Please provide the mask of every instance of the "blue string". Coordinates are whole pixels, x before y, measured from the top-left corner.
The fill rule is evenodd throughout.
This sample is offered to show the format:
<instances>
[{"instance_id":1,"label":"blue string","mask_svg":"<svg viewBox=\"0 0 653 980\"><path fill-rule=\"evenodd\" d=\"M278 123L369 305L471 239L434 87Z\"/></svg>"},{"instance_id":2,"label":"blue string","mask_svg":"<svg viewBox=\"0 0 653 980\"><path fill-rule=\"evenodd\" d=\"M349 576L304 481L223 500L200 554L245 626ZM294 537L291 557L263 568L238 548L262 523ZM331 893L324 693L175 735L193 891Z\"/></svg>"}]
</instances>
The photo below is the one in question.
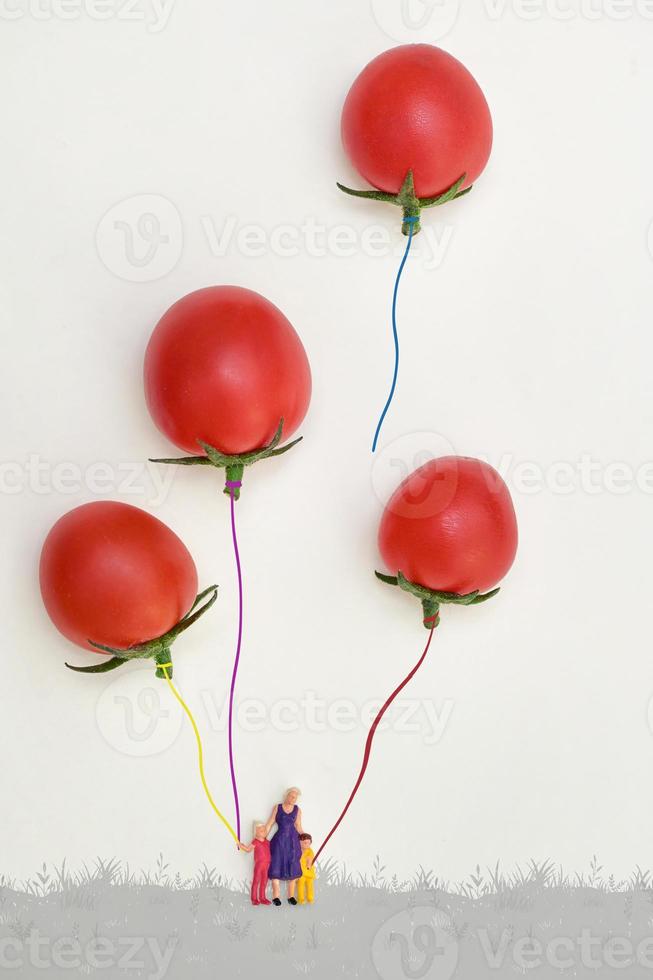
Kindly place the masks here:
<instances>
[{"instance_id":1,"label":"blue string","mask_svg":"<svg viewBox=\"0 0 653 980\"><path fill-rule=\"evenodd\" d=\"M394 287L392 306L392 322L395 356L393 379L389 395L378 422L373 441L372 452L375 452L381 429L395 392L398 377L399 359L399 343L396 316L398 289L403 270L406 263L411 246L413 235L413 226L419 220L419 216L405 217L404 222L409 224L409 232L407 245L398 271Z\"/></svg>"}]
</instances>

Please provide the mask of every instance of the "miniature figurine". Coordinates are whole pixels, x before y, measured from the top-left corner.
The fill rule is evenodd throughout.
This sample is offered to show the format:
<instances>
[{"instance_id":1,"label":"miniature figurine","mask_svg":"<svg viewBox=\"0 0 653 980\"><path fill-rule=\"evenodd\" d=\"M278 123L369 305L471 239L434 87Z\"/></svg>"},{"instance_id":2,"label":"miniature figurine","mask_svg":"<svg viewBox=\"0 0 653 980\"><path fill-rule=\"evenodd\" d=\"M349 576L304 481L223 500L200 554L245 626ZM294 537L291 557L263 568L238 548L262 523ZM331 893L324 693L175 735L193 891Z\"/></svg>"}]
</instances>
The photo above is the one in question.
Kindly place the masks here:
<instances>
[{"instance_id":1,"label":"miniature figurine","mask_svg":"<svg viewBox=\"0 0 653 980\"><path fill-rule=\"evenodd\" d=\"M296 787L292 787L287 790L283 802L274 807L265 828L267 836L275 822L278 829L270 840L271 860L268 874L272 882L273 905L281 906L280 891L280 881L287 881L287 899L289 904L296 905L298 900L294 897L296 881L302 877L300 834L304 832L301 823L301 811L297 804L301 791Z\"/></svg>"},{"instance_id":2,"label":"miniature figurine","mask_svg":"<svg viewBox=\"0 0 653 980\"><path fill-rule=\"evenodd\" d=\"M266 892L268 881L268 873L271 859L270 848L270 843L267 839L266 825L260 823L254 823L254 838L249 846L240 841L240 849L248 853L254 851L254 870L251 888L251 905L270 905L271 903L266 896Z\"/></svg>"},{"instance_id":3,"label":"miniature figurine","mask_svg":"<svg viewBox=\"0 0 653 980\"><path fill-rule=\"evenodd\" d=\"M312 841L311 835L307 833L300 833L300 844L302 852L300 862L302 870L302 876L297 883L298 903L303 905L306 901L311 904L314 902L314 882L316 875L313 865L314 853L311 847Z\"/></svg>"}]
</instances>

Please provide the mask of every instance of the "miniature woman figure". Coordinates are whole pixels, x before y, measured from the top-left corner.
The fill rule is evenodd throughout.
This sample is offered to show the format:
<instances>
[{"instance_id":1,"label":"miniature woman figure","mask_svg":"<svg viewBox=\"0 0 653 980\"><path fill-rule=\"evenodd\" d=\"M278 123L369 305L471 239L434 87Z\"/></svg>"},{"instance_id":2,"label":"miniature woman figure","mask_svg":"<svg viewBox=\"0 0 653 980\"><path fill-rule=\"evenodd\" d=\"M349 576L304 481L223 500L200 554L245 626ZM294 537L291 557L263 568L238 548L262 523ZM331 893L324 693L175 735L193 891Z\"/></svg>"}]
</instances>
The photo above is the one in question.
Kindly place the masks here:
<instances>
[{"instance_id":1,"label":"miniature woman figure","mask_svg":"<svg viewBox=\"0 0 653 980\"><path fill-rule=\"evenodd\" d=\"M315 868L313 867L314 853L312 849L312 838L310 834L303 832L300 836L300 845L302 850L300 862L302 870L302 876L297 883L298 903L303 905L305 901L312 904L314 900L314 880L316 876Z\"/></svg>"},{"instance_id":2,"label":"miniature woman figure","mask_svg":"<svg viewBox=\"0 0 653 980\"><path fill-rule=\"evenodd\" d=\"M289 904L296 905L298 900L294 897L296 881L302 876L301 863L301 848L299 835L303 832L301 821L301 811L297 804L300 793L299 788L291 787L286 793L283 802L274 807L265 828L267 836L275 822L278 828L270 841L271 859L269 870L269 876L272 881L273 904L280 907L280 881L287 881L287 899Z\"/></svg>"},{"instance_id":3,"label":"miniature woman figure","mask_svg":"<svg viewBox=\"0 0 653 980\"><path fill-rule=\"evenodd\" d=\"M267 839L267 833L265 825L257 822L254 826L254 838L249 846L240 841L240 849L248 853L254 851L254 871L251 889L251 905L271 905L266 896L266 892L268 881L268 873L270 862L270 843Z\"/></svg>"}]
</instances>

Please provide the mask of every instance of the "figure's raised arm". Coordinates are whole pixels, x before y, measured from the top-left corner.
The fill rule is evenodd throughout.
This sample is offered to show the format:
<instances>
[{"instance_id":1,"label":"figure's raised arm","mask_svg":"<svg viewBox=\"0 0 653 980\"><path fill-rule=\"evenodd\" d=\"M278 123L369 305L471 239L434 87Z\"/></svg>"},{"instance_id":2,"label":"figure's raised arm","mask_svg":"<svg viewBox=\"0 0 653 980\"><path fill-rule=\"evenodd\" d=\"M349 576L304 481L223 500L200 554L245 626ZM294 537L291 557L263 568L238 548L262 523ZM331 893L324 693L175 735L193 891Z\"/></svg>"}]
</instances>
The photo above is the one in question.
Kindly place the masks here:
<instances>
[{"instance_id":1,"label":"figure's raised arm","mask_svg":"<svg viewBox=\"0 0 653 980\"><path fill-rule=\"evenodd\" d=\"M277 806L275 805L272 810L270 817L265 825L266 837L269 835L270 831L276 822Z\"/></svg>"}]
</instances>

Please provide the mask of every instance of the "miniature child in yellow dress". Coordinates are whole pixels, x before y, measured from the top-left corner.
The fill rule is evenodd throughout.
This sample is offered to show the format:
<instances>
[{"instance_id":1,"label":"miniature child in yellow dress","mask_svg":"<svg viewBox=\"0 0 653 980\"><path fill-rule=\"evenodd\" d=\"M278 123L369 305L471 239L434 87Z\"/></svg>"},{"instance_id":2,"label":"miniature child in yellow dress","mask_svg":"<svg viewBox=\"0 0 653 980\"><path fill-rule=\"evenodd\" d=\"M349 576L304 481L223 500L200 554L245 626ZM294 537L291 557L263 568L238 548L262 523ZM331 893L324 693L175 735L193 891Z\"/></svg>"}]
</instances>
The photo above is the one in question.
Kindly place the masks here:
<instances>
[{"instance_id":1,"label":"miniature child in yellow dress","mask_svg":"<svg viewBox=\"0 0 653 980\"><path fill-rule=\"evenodd\" d=\"M302 833L300 835L301 855L300 861L302 872L302 876L297 883L297 896L299 904L303 904L307 901L312 904L314 900L314 880L317 875L313 866L314 853L311 848L312 838L310 834Z\"/></svg>"}]
</instances>

